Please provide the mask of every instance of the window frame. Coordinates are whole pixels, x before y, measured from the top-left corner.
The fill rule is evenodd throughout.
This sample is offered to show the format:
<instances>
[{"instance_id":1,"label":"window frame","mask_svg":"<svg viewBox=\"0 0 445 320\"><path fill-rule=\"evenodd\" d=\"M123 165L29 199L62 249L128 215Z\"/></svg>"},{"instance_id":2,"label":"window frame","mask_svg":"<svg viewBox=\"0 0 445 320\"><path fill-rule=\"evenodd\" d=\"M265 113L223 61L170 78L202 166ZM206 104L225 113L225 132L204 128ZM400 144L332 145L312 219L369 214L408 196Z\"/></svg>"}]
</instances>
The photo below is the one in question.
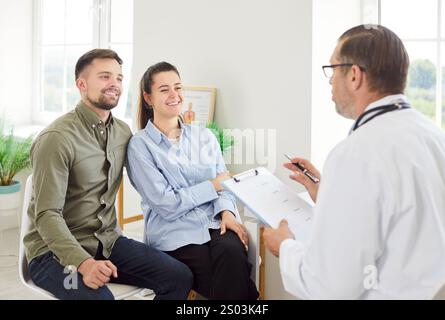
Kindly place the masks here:
<instances>
[{"instance_id":1,"label":"window frame","mask_svg":"<svg viewBox=\"0 0 445 320\"><path fill-rule=\"evenodd\" d=\"M32 90L33 97L35 97L31 107L31 115L32 123L42 125L47 125L57 118L70 110L65 108L60 112L43 111L43 102L44 98L43 89L43 58L42 54L44 46L42 43L42 6L43 0L35 0L33 3L33 42L32 46L33 50L32 60L33 66L33 74L32 79L33 83ZM93 20L92 37L92 48L109 48L115 43L111 41L111 0L93 0L93 9L94 14L92 16ZM131 122L131 119L124 118L127 122ZM133 42L116 44L133 44ZM71 46L66 44L61 47ZM66 77L64 74L64 81L66 81Z\"/></svg>"},{"instance_id":2,"label":"window frame","mask_svg":"<svg viewBox=\"0 0 445 320\"><path fill-rule=\"evenodd\" d=\"M445 38L442 34L442 18L443 20L442 13L443 0L437 0L437 32L436 37L426 38L401 38L403 43L415 43L424 42L435 43L436 47L436 59L435 63L436 67L436 75L435 114L435 118L434 123L442 129L442 120L445 116L442 111L443 96L442 89L442 84L443 80L442 71L445 66L442 57L442 45L445 45ZM381 0L377 0L378 24L382 24L382 16L381 12L382 8L381 4Z\"/></svg>"}]
</instances>

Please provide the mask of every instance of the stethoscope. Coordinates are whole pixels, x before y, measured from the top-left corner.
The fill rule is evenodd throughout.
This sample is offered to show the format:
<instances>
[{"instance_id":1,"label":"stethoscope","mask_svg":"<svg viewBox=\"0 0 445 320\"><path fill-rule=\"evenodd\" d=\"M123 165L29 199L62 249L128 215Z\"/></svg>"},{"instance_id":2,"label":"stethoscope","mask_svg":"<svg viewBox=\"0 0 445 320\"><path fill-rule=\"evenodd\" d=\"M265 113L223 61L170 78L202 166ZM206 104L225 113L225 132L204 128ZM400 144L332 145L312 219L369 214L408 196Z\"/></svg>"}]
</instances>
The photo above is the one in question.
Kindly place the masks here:
<instances>
[{"instance_id":1,"label":"stethoscope","mask_svg":"<svg viewBox=\"0 0 445 320\"><path fill-rule=\"evenodd\" d=\"M405 102L400 102L392 104L376 107L366 111L359 116L351 130L351 133L361 126L365 124L370 121L376 117L384 114L388 112L410 108L409 104ZM371 116L362 122L363 118L372 113L376 113Z\"/></svg>"}]
</instances>

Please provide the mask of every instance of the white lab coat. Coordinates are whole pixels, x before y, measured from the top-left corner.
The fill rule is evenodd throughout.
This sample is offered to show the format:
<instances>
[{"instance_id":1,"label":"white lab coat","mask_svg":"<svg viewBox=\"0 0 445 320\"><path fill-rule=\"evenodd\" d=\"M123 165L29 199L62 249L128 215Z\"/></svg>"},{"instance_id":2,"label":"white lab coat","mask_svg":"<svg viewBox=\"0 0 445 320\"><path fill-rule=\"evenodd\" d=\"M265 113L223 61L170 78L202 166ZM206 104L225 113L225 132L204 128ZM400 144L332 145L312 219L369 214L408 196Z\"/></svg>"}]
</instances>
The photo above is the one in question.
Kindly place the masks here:
<instances>
[{"instance_id":1,"label":"white lab coat","mask_svg":"<svg viewBox=\"0 0 445 320\"><path fill-rule=\"evenodd\" d=\"M445 133L413 108L404 110L389 112L377 117L360 127L334 148L326 161L316 203L312 239L305 244L289 239L284 241L280 247L280 268L285 289L299 298L308 299L430 299L445 282ZM372 103L367 109L391 103L398 99L405 99L403 95L392 95Z\"/></svg>"}]
</instances>

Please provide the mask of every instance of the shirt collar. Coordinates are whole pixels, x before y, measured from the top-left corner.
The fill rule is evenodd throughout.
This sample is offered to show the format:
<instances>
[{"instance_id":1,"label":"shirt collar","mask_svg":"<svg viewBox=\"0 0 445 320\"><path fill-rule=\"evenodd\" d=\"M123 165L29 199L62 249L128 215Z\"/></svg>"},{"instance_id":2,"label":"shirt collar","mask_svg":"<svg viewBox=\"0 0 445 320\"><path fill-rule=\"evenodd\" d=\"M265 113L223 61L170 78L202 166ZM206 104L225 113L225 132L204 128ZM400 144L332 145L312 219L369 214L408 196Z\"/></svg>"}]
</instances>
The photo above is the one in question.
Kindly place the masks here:
<instances>
[{"instance_id":1,"label":"shirt collar","mask_svg":"<svg viewBox=\"0 0 445 320\"><path fill-rule=\"evenodd\" d=\"M403 94L396 94L392 95L389 95L382 98L369 104L364 111L365 111L381 106L392 104L399 102L408 102L406 96Z\"/></svg>"},{"instance_id":2,"label":"shirt collar","mask_svg":"<svg viewBox=\"0 0 445 320\"><path fill-rule=\"evenodd\" d=\"M83 118L86 122L88 126L88 127L95 128L99 125L103 125L103 121L98 117L96 113L89 108L83 101L80 101L77 105L76 110L79 114L80 113ZM108 119L104 125L107 127L113 124L114 123L114 119L111 112L110 111L110 115Z\"/></svg>"},{"instance_id":3,"label":"shirt collar","mask_svg":"<svg viewBox=\"0 0 445 320\"><path fill-rule=\"evenodd\" d=\"M408 101L405 95L403 94L394 94L392 95L388 95L373 102L368 105L363 112L365 112L374 108L381 106L393 104L400 102L404 102L407 103ZM349 131L348 136L352 133L357 120L355 120Z\"/></svg>"},{"instance_id":4,"label":"shirt collar","mask_svg":"<svg viewBox=\"0 0 445 320\"><path fill-rule=\"evenodd\" d=\"M144 129L151 139L158 145L163 141L169 144L171 144L171 143L165 135L165 134L160 131L153 123L152 120L149 120L146 125L145 129ZM181 135L184 134L185 129L184 131L185 126L180 120L179 122L181 133Z\"/></svg>"}]
</instances>

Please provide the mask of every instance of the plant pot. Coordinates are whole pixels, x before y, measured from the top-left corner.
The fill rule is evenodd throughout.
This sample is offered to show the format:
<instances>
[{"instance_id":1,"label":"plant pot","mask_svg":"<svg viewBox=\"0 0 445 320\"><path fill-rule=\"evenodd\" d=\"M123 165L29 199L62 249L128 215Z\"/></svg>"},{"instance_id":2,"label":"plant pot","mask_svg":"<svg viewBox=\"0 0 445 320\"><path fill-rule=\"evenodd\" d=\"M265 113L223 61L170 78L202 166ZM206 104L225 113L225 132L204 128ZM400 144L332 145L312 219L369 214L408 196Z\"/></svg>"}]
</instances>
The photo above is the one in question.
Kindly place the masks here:
<instances>
[{"instance_id":1,"label":"plant pot","mask_svg":"<svg viewBox=\"0 0 445 320\"><path fill-rule=\"evenodd\" d=\"M18 212L20 196L21 183L18 181L13 181L12 185L4 186L0 186L0 217L1 221L0 226L0 230L3 230L11 228L17 227L18 217L19 213Z\"/></svg>"}]
</instances>

